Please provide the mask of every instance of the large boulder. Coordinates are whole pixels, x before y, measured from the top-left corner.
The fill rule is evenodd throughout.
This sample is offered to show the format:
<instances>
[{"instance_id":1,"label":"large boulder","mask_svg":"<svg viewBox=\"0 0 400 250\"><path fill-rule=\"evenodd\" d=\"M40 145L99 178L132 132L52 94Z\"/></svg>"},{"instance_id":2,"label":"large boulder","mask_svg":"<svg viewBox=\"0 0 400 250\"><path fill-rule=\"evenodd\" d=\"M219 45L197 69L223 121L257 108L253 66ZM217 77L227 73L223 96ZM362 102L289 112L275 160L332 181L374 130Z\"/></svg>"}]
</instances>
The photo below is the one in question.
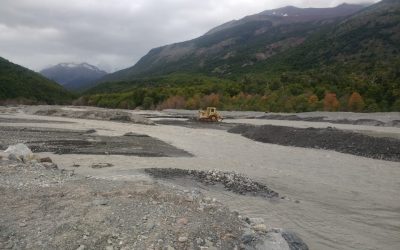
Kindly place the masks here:
<instances>
[{"instance_id":1,"label":"large boulder","mask_svg":"<svg viewBox=\"0 0 400 250\"><path fill-rule=\"evenodd\" d=\"M33 154L31 150L24 144L22 143L17 143L19 144L9 146L4 152L8 154L9 155L8 158L12 160L16 160L16 159L25 161L33 158Z\"/></svg>"},{"instance_id":2,"label":"large boulder","mask_svg":"<svg viewBox=\"0 0 400 250\"><path fill-rule=\"evenodd\" d=\"M25 144L21 143L17 143L19 144L9 146L4 152L9 154L13 154L17 156L23 156L32 155L32 152Z\"/></svg>"}]
</instances>

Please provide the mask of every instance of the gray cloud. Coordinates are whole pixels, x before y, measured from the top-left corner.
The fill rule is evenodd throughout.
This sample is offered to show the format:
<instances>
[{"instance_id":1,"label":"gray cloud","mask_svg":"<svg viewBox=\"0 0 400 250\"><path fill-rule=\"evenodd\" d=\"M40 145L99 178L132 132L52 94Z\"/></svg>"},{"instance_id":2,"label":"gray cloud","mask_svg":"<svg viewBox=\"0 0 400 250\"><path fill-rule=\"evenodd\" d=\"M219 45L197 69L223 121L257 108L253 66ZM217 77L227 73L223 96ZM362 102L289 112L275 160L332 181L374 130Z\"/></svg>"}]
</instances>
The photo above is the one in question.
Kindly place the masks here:
<instances>
[{"instance_id":1,"label":"gray cloud","mask_svg":"<svg viewBox=\"0 0 400 250\"><path fill-rule=\"evenodd\" d=\"M27 67L36 70L61 62L87 62L98 66L109 71L120 69L131 66L152 48L197 37L212 28L227 21L263 11L269 9L290 5L301 7L332 7L341 3L345 0L283 0L279 1L263 0L116 0L1 0L0 17L0 56ZM346 0L347 3L354 3L365 2L365 0Z\"/></svg>"}]
</instances>

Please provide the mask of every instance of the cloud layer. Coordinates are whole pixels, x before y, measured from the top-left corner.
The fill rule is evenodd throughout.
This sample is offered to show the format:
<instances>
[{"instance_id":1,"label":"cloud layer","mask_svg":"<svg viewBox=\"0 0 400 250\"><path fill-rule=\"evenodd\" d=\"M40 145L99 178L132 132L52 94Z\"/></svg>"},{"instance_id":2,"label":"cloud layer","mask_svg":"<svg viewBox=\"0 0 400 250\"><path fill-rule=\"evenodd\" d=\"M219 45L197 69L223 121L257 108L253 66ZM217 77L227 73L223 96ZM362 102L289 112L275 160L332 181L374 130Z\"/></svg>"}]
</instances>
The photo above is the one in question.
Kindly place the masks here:
<instances>
[{"instance_id":1,"label":"cloud layer","mask_svg":"<svg viewBox=\"0 0 400 250\"><path fill-rule=\"evenodd\" d=\"M263 0L116 0L1 0L0 15L0 56L34 70L40 70L45 67L62 62L87 62L98 66L108 71L112 71L131 66L152 48L175 42L191 39L203 34L212 28L227 21L266 10L289 5L301 7L331 7L340 4L344 0L283 0L279 1ZM365 2L365 0L346 0L347 3L354 3Z\"/></svg>"}]
</instances>

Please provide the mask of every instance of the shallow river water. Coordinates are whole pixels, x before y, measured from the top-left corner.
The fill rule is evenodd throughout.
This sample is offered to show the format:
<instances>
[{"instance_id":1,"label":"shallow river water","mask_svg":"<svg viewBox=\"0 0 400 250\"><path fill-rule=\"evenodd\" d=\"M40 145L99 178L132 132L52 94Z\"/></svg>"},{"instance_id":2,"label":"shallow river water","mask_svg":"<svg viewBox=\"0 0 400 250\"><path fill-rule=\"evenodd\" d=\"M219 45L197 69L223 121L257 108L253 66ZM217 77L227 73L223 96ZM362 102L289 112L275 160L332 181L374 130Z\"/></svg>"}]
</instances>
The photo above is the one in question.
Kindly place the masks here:
<instances>
[{"instance_id":1,"label":"shallow river water","mask_svg":"<svg viewBox=\"0 0 400 250\"><path fill-rule=\"evenodd\" d=\"M263 217L270 228L285 228L297 232L312 249L400 249L400 163L376 160L330 151L289 147L255 142L236 134L230 134L223 130L195 129L164 125L156 126L135 125L101 121L80 120L63 118L41 117L47 119L73 121L77 124L46 124L50 127L78 129L96 129L100 135L121 135L127 132L144 133L157 138L192 153L195 157L162 158L122 156L60 155L50 155L62 167L71 168L73 163L78 163L82 166L75 169L77 173L111 179L134 180L138 178L137 169L151 167L197 169L216 169L241 172L267 185L288 199L272 201L254 197L241 196L225 191L217 191L213 189L204 190L233 209L251 217ZM100 162L114 163L115 167L95 170L87 166ZM18 114L22 118L39 119L37 116ZM29 126L43 127L43 124L30 123ZM390 133L400 133L397 129L390 129ZM354 130L365 129L362 127L354 126ZM9 124L13 126L29 125L27 124ZM376 133L385 132L380 128ZM286 125L290 126L291 122L287 120ZM374 131L373 126L369 130Z\"/></svg>"}]
</instances>

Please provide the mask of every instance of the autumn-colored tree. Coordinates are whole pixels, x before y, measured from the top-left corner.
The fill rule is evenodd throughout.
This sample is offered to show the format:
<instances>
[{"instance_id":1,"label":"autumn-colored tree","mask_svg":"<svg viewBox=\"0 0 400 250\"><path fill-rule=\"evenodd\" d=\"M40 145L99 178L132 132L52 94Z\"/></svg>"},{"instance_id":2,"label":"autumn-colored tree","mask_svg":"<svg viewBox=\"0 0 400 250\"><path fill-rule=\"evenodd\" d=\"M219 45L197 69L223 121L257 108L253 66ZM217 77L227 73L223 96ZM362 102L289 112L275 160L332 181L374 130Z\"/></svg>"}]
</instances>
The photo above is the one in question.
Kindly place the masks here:
<instances>
[{"instance_id":1,"label":"autumn-colored tree","mask_svg":"<svg viewBox=\"0 0 400 250\"><path fill-rule=\"evenodd\" d=\"M340 106L340 102L339 102L335 93L326 93L324 99L324 110L327 111L336 111L338 110Z\"/></svg>"},{"instance_id":2,"label":"autumn-colored tree","mask_svg":"<svg viewBox=\"0 0 400 250\"><path fill-rule=\"evenodd\" d=\"M186 103L186 107L185 107L186 109L195 110L201 108L200 105L201 107L201 99L199 95L196 95L188 99Z\"/></svg>"},{"instance_id":3,"label":"autumn-colored tree","mask_svg":"<svg viewBox=\"0 0 400 250\"><path fill-rule=\"evenodd\" d=\"M359 112L364 110L365 104L365 103L361 95L357 92L353 92L349 99L348 103L348 107L350 111Z\"/></svg>"},{"instance_id":4,"label":"autumn-colored tree","mask_svg":"<svg viewBox=\"0 0 400 250\"><path fill-rule=\"evenodd\" d=\"M173 96L171 97L170 97L159 105L158 108L159 109L180 109L185 108L186 102L184 98L185 97L179 96Z\"/></svg>"},{"instance_id":5,"label":"autumn-colored tree","mask_svg":"<svg viewBox=\"0 0 400 250\"><path fill-rule=\"evenodd\" d=\"M218 107L220 102L220 98L219 94L212 93L212 94L204 96L203 96L201 104L205 107L209 107L210 106L214 107Z\"/></svg>"}]
</instances>

